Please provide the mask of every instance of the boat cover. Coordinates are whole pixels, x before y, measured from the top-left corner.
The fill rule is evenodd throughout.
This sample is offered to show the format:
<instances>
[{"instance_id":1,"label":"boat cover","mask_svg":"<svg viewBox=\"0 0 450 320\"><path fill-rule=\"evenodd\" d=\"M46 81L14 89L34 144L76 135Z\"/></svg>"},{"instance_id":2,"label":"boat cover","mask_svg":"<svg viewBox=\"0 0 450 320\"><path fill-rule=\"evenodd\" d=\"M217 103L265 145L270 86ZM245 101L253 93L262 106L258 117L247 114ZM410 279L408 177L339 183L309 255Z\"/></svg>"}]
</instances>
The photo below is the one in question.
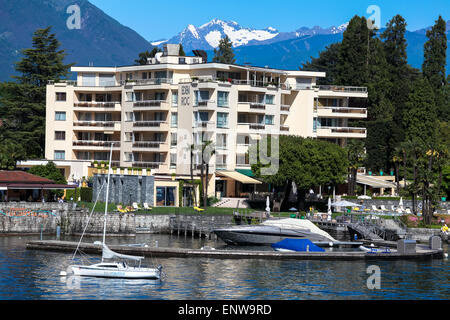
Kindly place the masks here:
<instances>
[{"instance_id":1,"label":"boat cover","mask_svg":"<svg viewBox=\"0 0 450 320\"><path fill-rule=\"evenodd\" d=\"M317 246L312 242L308 239L293 239L287 238L280 241L271 245L274 249L283 249L302 252L325 252L325 250L324 249Z\"/></svg>"},{"instance_id":2,"label":"boat cover","mask_svg":"<svg viewBox=\"0 0 450 320\"><path fill-rule=\"evenodd\" d=\"M132 260L139 261L145 258L144 257L127 255L123 254L117 253L108 248L104 243L103 246L102 255L103 259L113 259L115 258Z\"/></svg>"},{"instance_id":3,"label":"boat cover","mask_svg":"<svg viewBox=\"0 0 450 320\"><path fill-rule=\"evenodd\" d=\"M315 225L315 224L308 220L304 219L287 218L285 219L269 219L262 223L262 225L267 225L274 226L282 228L291 229L301 229L308 230L311 232L319 234L327 238L333 242L338 241L329 234Z\"/></svg>"}]
</instances>

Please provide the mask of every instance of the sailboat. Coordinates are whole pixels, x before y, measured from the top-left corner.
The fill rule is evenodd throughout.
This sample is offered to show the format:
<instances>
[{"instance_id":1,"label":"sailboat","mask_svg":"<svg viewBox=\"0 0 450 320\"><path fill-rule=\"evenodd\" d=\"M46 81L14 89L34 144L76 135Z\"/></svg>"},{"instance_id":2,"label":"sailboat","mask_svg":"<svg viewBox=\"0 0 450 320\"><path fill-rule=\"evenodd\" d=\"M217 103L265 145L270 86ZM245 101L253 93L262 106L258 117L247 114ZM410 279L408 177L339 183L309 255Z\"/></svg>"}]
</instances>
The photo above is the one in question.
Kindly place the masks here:
<instances>
[{"instance_id":1,"label":"sailboat","mask_svg":"<svg viewBox=\"0 0 450 320\"><path fill-rule=\"evenodd\" d=\"M145 279L160 280L163 274L161 265L155 268L151 268L141 267L141 263L144 257L121 254L113 251L106 246L106 229L107 213L109 193L109 188L111 167L113 143L111 143L111 148L107 184L105 209L103 235L102 250L102 259L100 263L89 265L70 265L66 272L62 272L61 275L66 275L69 271L78 276L112 278L133 279ZM129 266L126 261L140 262L138 266ZM81 241L81 238L74 255L74 257ZM108 260L114 260L112 259L121 261L105 261Z\"/></svg>"}]
</instances>

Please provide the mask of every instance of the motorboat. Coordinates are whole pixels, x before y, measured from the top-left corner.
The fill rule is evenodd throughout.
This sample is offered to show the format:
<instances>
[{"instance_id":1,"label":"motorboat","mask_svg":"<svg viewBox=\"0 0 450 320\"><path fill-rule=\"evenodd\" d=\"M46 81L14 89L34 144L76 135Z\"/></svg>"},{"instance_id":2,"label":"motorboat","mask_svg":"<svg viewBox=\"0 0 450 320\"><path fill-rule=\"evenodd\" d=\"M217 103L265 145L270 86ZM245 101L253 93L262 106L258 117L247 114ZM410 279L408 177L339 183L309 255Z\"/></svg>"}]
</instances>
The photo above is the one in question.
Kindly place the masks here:
<instances>
[{"instance_id":1,"label":"motorboat","mask_svg":"<svg viewBox=\"0 0 450 320\"><path fill-rule=\"evenodd\" d=\"M326 232L322 230L309 220L303 219L285 218L287 219L270 219L258 225L233 226L231 227L214 229L213 232L227 244L238 245L270 245L287 238L294 239L308 239L316 245L331 246L339 242Z\"/></svg>"}]
</instances>

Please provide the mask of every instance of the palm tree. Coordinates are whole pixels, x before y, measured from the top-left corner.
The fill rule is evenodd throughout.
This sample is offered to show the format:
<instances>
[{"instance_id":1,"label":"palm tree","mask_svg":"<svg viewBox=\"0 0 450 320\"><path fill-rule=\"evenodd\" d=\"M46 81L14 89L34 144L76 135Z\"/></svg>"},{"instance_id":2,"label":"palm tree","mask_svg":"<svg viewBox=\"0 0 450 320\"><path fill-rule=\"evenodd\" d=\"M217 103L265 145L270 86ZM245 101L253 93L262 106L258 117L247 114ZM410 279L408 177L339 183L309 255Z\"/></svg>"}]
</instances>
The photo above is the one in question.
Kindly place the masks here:
<instances>
[{"instance_id":1,"label":"palm tree","mask_svg":"<svg viewBox=\"0 0 450 320\"><path fill-rule=\"evenodd\" d=\"M206 209L208 200L208 181L207 181L209 174L209 163L211 156L215 154L215 149L213 146L213 141L209 140L208 141L204 141L201 146L201 180L203 183L204 194L203 195L203 204L205 209ZM206 170L206 175L204 175L204 167Z\"/></svg>"},{"instance_id":2,"label":"palm tree","mask_svg":"<svg viewBox=\"0 0 450 320\"><path fill-rule=\"evenodd\" d=\"M346 148L349 162L348 188L348 195L353 196L356 188L357 174L357 170L364 165L364 162L366 157L365 150L363 141L356 139L349 140Z\"/></svg>"}]
</instances>

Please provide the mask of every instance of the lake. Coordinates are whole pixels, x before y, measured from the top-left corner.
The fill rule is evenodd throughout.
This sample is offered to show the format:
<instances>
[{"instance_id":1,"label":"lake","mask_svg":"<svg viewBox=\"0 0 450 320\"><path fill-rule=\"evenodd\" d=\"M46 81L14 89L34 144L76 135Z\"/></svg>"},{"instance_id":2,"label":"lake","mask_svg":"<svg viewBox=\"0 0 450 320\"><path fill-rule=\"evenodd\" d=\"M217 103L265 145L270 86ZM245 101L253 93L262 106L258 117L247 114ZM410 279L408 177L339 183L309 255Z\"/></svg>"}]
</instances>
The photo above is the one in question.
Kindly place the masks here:
<instances>
[{"instance_id":1,"label":"lake","mask_svg":"<svg viewBox=\"0 0 450 320\"><path fill-rule=\"evenodd\" d=\"M25 242L39 239L39 236L1 236L0 241L0 300L7 300L196 300L356 300L401 300L450 299L450 265L448 260L410 261L405 260L391 261L286 261L245 259L239 260L200 258L172 258L144 259L147 265L159 264L163 265L166 276L164 281L156 283L150 280L129 280L70 277L61 278L58 274L72 264L72 253L67 253L27 250ZM212 240L156 234L141 234L131 238L107 238L107 244L145 243L151 246L169 247L200 248L204 245L222 249L226 245L220 240ZM379 289L368 288L368 280L372 273L367 273L368 268L374 266L380 271ZM87 237L82 242L93 242L102 239ZM60 240L78 241L79 238L67 237ZM96 263L100 260L100 256L91 256ZM54 236L44 236L44 239L55 239ZM225 247L231 251L237 248Z\"/></svg>"}]
</instances>

